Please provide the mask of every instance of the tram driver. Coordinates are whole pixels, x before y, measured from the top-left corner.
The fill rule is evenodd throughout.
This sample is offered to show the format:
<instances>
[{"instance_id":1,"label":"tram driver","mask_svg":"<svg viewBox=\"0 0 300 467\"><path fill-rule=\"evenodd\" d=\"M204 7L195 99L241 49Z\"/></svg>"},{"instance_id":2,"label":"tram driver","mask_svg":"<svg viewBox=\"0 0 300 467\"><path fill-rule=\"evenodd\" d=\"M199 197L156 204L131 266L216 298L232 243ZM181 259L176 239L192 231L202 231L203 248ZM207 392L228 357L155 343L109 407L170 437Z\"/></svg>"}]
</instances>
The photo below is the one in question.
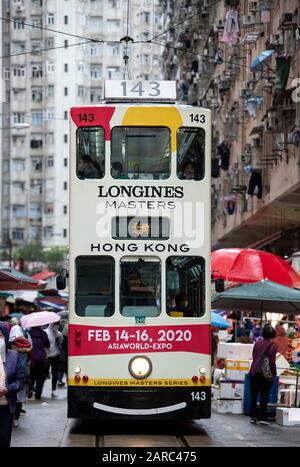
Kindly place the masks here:
<instances>
[{"instance_id":1,"label":"tram driver","mask_svg":"<svg viewBox=\"0 0 300 467\"><path fill-rule=\"evenodd\" d=\"M180 293L175 296L175 306L169 311L169 315L173 317L194 317L194 312L190 306L189 305L189 299L188 295L181 293Z\"/></svg>"}]
</instances>

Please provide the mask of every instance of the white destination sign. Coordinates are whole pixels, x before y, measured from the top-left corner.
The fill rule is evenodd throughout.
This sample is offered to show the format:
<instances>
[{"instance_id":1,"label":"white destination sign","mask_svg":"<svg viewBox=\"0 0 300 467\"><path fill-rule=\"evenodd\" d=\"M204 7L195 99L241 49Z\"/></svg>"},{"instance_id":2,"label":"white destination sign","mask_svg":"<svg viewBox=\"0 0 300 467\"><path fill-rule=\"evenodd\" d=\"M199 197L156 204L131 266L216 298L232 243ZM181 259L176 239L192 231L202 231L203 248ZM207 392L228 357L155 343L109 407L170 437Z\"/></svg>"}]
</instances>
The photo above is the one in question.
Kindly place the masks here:
<instances>
[{"instance_id":1,"label":"white destination sign","mask_svg":"<svg viewBox=\"0 0 300 467\"><path fill-rule=\"evenodd\" d=\"M158 81L154 80L145 81L123 80L105 80L105 99L128 99L137 100L169 100L176 101L176 81Z\"/></svg>"}]
</instances>

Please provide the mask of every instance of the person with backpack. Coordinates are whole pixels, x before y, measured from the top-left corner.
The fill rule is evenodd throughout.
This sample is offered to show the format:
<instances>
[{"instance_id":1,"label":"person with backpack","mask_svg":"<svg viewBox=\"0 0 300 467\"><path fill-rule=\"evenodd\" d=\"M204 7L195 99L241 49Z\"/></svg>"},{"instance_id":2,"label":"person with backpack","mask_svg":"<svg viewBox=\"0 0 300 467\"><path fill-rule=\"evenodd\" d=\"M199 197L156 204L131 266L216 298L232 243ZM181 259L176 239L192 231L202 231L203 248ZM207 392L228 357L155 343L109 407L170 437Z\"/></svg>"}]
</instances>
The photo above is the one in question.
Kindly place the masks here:
<instances>
[{"instance_id":1,"label":"person with backpack","mask_svg":"<svg viewBox=\"0 0 300 467\"><path fill-rule=\"evenodd\" d=\"M35 385L35 400L41 400L41 397L45 380L46 380L49 370L49 366L47 356L47 351L50 347L50 343L47 335L45 331L40 327L34 327L30 329L29 333L32 343L32 351L30 355L30 384L29 391L31 395Z\"/></svg>"},{"instance_id":2,"label":"person with backpack","mask_svg":"<svg viewBox=\"0 0 300 467\"><path fill-rule=\"evenodd\" d=\"M269 396L273 381L276 376L276 357L277 349L275 345L272 341L276 335L275 331L271 325L265 325L262 334L262 339L255 343L253 349L253 359L249 374L250 374L250 422L255 423L257 422L264 425L268 425L269 423L267 419L267 407ZM257 399L260 394L260 406L258 410L257 406Z\"/></svg>"}]
</instances>

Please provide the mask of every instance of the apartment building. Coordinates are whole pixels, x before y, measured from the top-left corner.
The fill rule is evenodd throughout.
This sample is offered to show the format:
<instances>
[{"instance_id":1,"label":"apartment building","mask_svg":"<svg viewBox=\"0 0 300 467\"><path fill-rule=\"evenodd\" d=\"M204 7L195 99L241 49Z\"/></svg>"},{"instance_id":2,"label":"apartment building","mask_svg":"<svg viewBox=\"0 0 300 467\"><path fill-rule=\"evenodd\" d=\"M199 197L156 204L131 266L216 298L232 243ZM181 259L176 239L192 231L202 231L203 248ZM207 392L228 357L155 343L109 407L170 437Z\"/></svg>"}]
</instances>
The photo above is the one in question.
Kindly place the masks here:
<instances>
[{"instance_id":1,"label":"apartment building","mask_svg":"<svg viewBox=\"0 0 300 467\"><path fill-rule=\"evenodd\" d=\"M300 17L299 0L240 1L236 0L206 0L177 2L166 0L164 4L166 27L182 22L178 27L174 27L165 35L164 70L165 79L178 79L178 93L182 102L207 107L212 110L213 124L212 175L212 230L213 248L230 247L247 247L262 248L289 258L300 246L300 80L296 81L300 76Z\"/></svg>"},{"instance_id":2,"label":"apartment building","mask_svg":"<svg viewBox=\"0 0 300 467\"><path fill-rule=\"evenodd\" d=\"M1 242L4 246L10 239L14 247L33 241L41 242L46 247L67 245L69 234L68 218L69 110L72 106L92 103L97 105L103 98L104 79L124 79L123 46L119 40L127 34L127 0L0 0L1 16L9 20L0 22L1 40L1 66L6 88L6 99L1 105L2 120L0 133L1 155L1 195L2 199L1 222ZM136 41L148 40L162 28L157 1L135 0L130 1L128 35ZM157 79L161 78L160 47L142 43L128 46L130 78ZM104 44L95 41L104 40Z\"/></svg>"}]
</instances>

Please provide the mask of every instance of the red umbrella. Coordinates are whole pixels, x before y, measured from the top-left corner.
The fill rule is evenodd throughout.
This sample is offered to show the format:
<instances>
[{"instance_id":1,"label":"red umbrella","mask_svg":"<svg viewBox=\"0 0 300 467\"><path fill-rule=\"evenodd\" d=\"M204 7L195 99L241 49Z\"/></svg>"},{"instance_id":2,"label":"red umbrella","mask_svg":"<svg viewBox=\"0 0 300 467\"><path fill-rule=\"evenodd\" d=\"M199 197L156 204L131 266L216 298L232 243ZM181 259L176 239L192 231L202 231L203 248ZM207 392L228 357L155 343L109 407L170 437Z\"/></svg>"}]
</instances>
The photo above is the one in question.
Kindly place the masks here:
<instances>
[{"instance_id":1,"label":"red umbrella","mask_svg":"<svg viewBox=\"0 0 300 467\"><path fill-rule=\"evenodd\" d=\"M257 282L263 279L267 279L289 287L295 287L300 288L300 275L284 260L278 256L264 251L249 249L229 248L217 250L212 253L211 270L215 278L222 276L225 280L234 282L247 283Z\"/></svg>"}]
</instances>

